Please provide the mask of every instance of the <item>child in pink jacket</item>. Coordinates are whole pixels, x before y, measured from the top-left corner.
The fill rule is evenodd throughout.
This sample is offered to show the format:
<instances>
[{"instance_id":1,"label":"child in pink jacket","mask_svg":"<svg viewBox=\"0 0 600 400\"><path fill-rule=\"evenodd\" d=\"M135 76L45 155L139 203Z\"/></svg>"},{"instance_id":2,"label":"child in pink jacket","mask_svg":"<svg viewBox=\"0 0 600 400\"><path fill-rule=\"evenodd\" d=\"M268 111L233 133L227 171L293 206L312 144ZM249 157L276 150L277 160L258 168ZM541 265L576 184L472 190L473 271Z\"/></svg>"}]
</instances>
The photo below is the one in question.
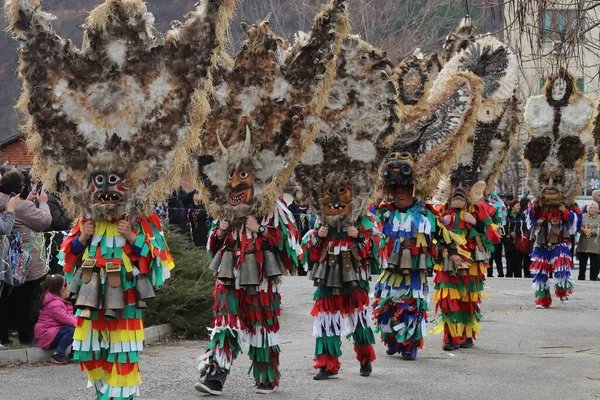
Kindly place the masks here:
<instances>
[{"instance_id":1,"label":"child in pink jacket","mask_svg":"<svg viewBox=\"0 0 600 400\"><path fill-rule=\"evenodd\" d=\"M67 290L67 283L63 276L54 274L46 276L42 291L40 315L34 329L35 337L38 347L45 349L57 349L52 357L51 361L59 364L66 364L67 362L65 355L66 348L72 344L75 329L76 319L73 313L73 305L67 300L70 294Z\"/></svg>"}]
</instances>

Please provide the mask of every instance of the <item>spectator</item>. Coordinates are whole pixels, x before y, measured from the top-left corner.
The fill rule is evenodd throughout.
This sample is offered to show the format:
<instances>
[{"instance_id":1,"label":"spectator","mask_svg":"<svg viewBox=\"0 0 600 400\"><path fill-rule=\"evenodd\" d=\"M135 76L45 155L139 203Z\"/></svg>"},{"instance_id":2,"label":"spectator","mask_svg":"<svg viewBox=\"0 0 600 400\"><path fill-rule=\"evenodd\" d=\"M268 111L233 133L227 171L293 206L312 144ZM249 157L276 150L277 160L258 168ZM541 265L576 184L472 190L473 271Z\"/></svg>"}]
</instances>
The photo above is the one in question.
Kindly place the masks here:
<instances>
[{"instance_id":1,"label":"spectator","mask_svg":"<svg viewBox=\"0 0 600 400\"><path fill-rule=\"evenodd\" d=\"M169 223L172 227L177 228L183 233L184 233L188 230L187 226L186 211L183 205L183 203L179 198L178 194L174 191L168 199L167 202L169 219Z\"/></svg>"},{"instance_id":2,"label":"spectator","mask_svg":"<svg viewBox=\"0 0 600 400\"><path fill-rule=\"evenodd\" d=\"M600 270L600 243L599 239L600 223L600 217L598 213L598 203L592 200L587 207L587 211L583 216L583 220L581 232L578 245L577 253L579 260L579 271L578 280L585 280L588 258L590 261L590 280L596 281Z\"/></svg>"},{"instance_id":3,"label":"spectator","mask_svg":"<svg viewBox=\"0 0 600 400\"><path fill-rule=\"evenodd\" d=\"M195 246L200 247L204 247L207 245L209 229L211 224L211 220L206 210L200 201L200 196L198 190L193 190L187 194L186 201L184 206L187 210L187 223L191 238Z\"/></svg>"},{"instance_id":4,"label":"spectator","mask_svg":"<svg viewBox=\"0 0 600 400\"><path fill-rule=\"evenodd\" d=\"M44 349L57 349L52 356L51 361L59 364L67 364L65 353L66 349L72 344L76 323L76 319L73 313L73 305L67 300L71 294L67 291L67 282L63 276L54 274L46 276L42 291L39 320L35 325L35 338L38 347Z\"/></svg>"},{"instance_id":5,"label":"spectator","mask_svg":"<svg viewBox=\"0 0 600 400\"><path fill-rule=\"evenodd\" d=\"M293 214L295 221L296 227L300 233L301 239L310 229L310 223L308 213L308 202L300 188L296 188L293 192L294 199L288 207L289 211ZM300 267L297 274L303 276L307 274L304 268ZM296 272L292 272L293 274Z\"/></svg>"},{"instance_id":6,"label":"spectator","mask_svg":"<svg viewBox=\"0 0 600 400\"><path fill-rule=\"evenodd\" d=\"M22 247L31 256L31 263L26 281L23 285L14 288L8 298L8 304L0 304L0 342L8 342L9 310L14 312L20 344L32 344L34 337L34 320L36 298L39 298L41 282L45 274L45 263L40 257L39 250L43 244L39 233L49 228L52 222L52 218L48 204L48 195L42 191L39 196L33 191L27 196L27 200L19 202L15 210L15 221L12 233L21 235ZM19 194L26 189L24 175L17 171L11 171L4 175L0 181L0 212L5 211L11 194ZM32 201L37 200L39 204L39 210Z\"/></svg>"},{"instance_id":7,"label":"spectator","mask_svg":"<svg viewBox=\"0 0 600 400\"><path fill-rule=\"evenodd\" d=\"M531 250L527 254L522 254L523 258L523 276L526 278L531 278L530 265L531 267ZM520 201L521 211L524 215L528 209L531 203L527 197L523 197ZM533 239L530 234L528 238L529 240L529 250L533 249L534 244ZM526 228L526 224L525 226L524 228Z\"/></svg>"},{"instance_id":8,"label":"spectator","mask_svg":"<svg viewBox=\"0 0 600 400\"><path fill-rule=\"evenodd\" d=\"M15 219L14 211L21 200L20 196L10 196L8 201L4 215L0 216L0 262L6 266L10 266L10 244L8 236L12 231ZM2 298L7 298L12 289L13 283L12 273L10 268L0 267L0 308L2 305ZM5 344L8 340L0 337L1 341L0 345Z\"/></svg>"},{"instance_id":9,"label":"spectator","mask_svg":"<svg viewBox=\"0 0 600 400\"><path fill-rule=\"evenodd\" d=\"M59 263L58 256L63 239L62 231L66 231L70 229L72 225L72 221L69 217L66 210L61 203L62 182L57 179L57 191L48 194L48 206L50 210L52 218L51 227L47 230L53 233L45 233L45 247L50 249L50 254L48 255L50 259L49 263L50 273L57 274L62 274L62 267Z\"/></svg>"},{"instance_id":10,"label":"spectator","mask_svg":"<svg viewBox=\"0 0 600 400\"><path fill-rule=\"evenodd\" d=\"M597 202L595 203L600 204L600 190L595 190L593 191L592 192L592 201ZM587 208L589 205L589 204L583 207L582 213L587 213Z\"/></svg>"},{"instance_id":11,"label":"spectator","mask_svg":"<svg viewBox=\"0 0 600 400\"><path fill-rule=\"evenodd\" d=\"M496 264L497 274L498 277L504 277L504 273L502 257L503 247L503 241L500 241L494 245L494 250L491 255L489 262L490 266L487 271L487 277L493 277L493 271L494 263ZM500 225L499 228L500 233L503 234L504 230L504 227ZM505 196L500 194L500 198L505 202Z\"/></svg>"},{"instance_id":12,"label":"spectator","mask_svg":"<svg viewBox=\"0 0 600 400\"><path fill-rule=\"evenodd\" d=\"M526 229L525 216L521 211L521 207L520 202L516 200L512 200L509 204L510 210L508 214L505 235L503 239L506 257L506 277L510 278L514 277L518 278L522 277L522 272L521 274L523 263L522 254L517 251L515 244L517 238L527 233Z\"/></svg>"}]
</instances>

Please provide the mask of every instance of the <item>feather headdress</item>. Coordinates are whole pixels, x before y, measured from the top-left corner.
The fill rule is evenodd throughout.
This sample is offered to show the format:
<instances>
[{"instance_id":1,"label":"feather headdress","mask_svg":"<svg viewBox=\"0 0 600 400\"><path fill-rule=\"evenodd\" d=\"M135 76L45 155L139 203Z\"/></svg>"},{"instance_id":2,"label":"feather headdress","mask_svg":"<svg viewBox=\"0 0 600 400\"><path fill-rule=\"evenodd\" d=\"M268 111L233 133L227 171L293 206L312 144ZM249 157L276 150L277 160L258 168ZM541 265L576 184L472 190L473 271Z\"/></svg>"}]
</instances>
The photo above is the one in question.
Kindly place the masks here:
<instances>
[{"instance_id":1,"label":"feather headdress","mask_svg":"<svg viewBox=\"0 0 600 400\"><path fill-rule=\"evenodd\" d=\"M36 155L34 169L50 185L57 172L66 185L64 197L74 215L89 213L96 217L120 217L113 214L122 212L135 216L148 213L150 200L162 200L171 187L178 184L178 175L188 161L188 151L197 145L197 133L209 112L207 96L212 90L210 74L226 36L227 27L235 6L234 0L204 0L164 37L155 37L154 20L142 0L108 0L90 13L85 26L85 34L81 50L55 33L49 24L55 17L42 11L38 0L6 0L5 13L9 28L19 44L20 74L24 82L19 108L28 115L26 129L29 148Z\"/></svg>"},{"instance_id":2,"label":"feather headdress","mask_svg":"<svg viewBox=\"0 0 600 400\"><path fill-rule=\"evenodd\" d=\"M425 110L418 110L416 116L404 116L400 123L400 130L380 170L381 177L388 190L397 185L414 186L415 195L419 198L432 195L442 175L446 173L454 161L456 154L473 131L481 102L482 83L478 77L469 72L458 72L445 81L443 85L438 84L439 76L434 85L438 89L430 91Z\"/></svg>"},{"instance_id":3,"label":"feather headdress","mask_svg":"<svg viewBox=\"0 0 600 400\"><path fill-rule=\"evenodd\" d=\"M342 51L337 61L337 75L333 83L327 104L318 122L320 129L316 142L304 155L295 172L296 179L321 221L339 228L354 222L366 212L366 204L374 186L377 176L377 170L385 151L387 139L393 136L398 119L397 114L397 93L392 76L392 65L384 54L356 36L351 36L343 42Z\"/></svg>"},{"instance_id":4,"label":"feather headdress","mask_svg":"<svg viewBox=\"0 0 600 400\"><path fill-rule=\"evenodd\" d=\"M413 122L420 117L426 110L430 90L442 67L440 62L436 53L431 54L424 56L417 48L413 55L401 61L395 71L395 75L397 82L399 95L400 113L403 119L407 121Z\"/></svg>"},{"instance_id":5,"label":"feather headdress","mask_svg":"<svg viewBox=\"0 0 600 400\"><path fill-rule=\"evenodd\" d=\"M532 193L539 197L542 204L555 205L562 203L571 205L582 188L582 173L587 150L580 137L591 128L594 111L592 102L577 89L574 76L562 68L558 73L549 76L544 87L541 95L530 97L525 108L524 119L529 129L531 137L524 150L524 156L528 172L527 184Z\"/></svg>"},{"instance_id":6,"label":"feather headdress","mask_svg":"<svg viewBox=\"0 0 600 400\"><path fill-rule=\"evenodd\" d=\"M211 117L201 135L202 146L197 159L203 197L212 214L230 220L239 220L253 213L264 215L271 212L279 195L303 152L312 144L318 132L317 122L329 95L336 71L336 60L340 53L342 40L346 37L350 25L344 0L331 0L316 18L311 32L286 52L283 40L270 30L268 21L264 21L258 26L243 26L248 36L232 68L222 68L215 77L215 92Z\"/></svg>"},{"instance_id":7,"label":"feather headdress","mask_svg":"<svg viewBox=\"0 0 600 400\"><path fill-rule=\"evenodd\" d=\"M492 36L483 36L474 41L446 64L432 90L435 94L448 78L459 71L469 71L480 77L483 82L482 104L477 117L477 123L473 135L457 155L456 166L451 172L452 180L483 181L489 192L493 189L497 177L508 157L509 151L518 132L520 109L516 93L518 82L518 59L508 47Z\"/></svg>"}]
</instances>

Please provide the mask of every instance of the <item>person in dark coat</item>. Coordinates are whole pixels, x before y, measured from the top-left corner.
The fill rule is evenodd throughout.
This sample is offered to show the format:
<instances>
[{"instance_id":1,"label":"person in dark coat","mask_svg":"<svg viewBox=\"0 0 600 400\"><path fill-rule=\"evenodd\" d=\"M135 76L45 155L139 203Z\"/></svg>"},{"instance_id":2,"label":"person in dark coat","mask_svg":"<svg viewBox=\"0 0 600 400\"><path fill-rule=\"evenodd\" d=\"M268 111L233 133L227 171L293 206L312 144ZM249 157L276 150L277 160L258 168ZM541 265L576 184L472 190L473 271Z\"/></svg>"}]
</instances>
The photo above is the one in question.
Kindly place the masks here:
<instances>
[{"instance_id":1,"label":"person in dark coat","mask_svg":"<svg viewBox=\"0 0 600 400\"><path fill-rule=\"evenodd\" d=\"M503 240L505 249L507 267L505 277L510 278L514 277L518 278L522 277L523 255L516 250L515 241L521 236L527 232L525 216L521 211L521 207L520 202L516 200L512 200L509 204L510 209L507 218L507 223Z\"/></svg>"},{"instance_id":2,"label":"person in dark coat","mask_svg":"<svg viewBox=\"0 0 600 400\"><path fill-rule=\"evenodd\" d=\"M304 236L310 229L310 223L308 213L308 203L304 195L300 189L296 188L293 192L294 200L290 203L288 207L289 211L293 214L297 228L300 233L300 237L304 238ZM298 275L304 276L308 273L302 268L298 268Z\"/></svg>"},{"instance_id":3,"label":"person in dark coat","mask_svg":"<svg viewBox=\"0 0 600 400\"><path fill-rule=\"evenodd\" d=\"M208 235L212 221L207 211L200 201L200 196L198 190L193 190L188 193L184 205L187 210L187 225L194 245L198 247L206 247L208 239Z\"/></svg>"},{"instance_id":4,"label":"person in dark coat","mask_svg":"<svg viewBox=\"0 0 600 400\"><path fill-rule=\"evenodd\" d=\"M179 198L178 193L174 191L171 195L167 200L168 213L169 217L169 225L183 233L188 231L187 220L187 212L182 202Z\"/></svg>"}]
</instances>

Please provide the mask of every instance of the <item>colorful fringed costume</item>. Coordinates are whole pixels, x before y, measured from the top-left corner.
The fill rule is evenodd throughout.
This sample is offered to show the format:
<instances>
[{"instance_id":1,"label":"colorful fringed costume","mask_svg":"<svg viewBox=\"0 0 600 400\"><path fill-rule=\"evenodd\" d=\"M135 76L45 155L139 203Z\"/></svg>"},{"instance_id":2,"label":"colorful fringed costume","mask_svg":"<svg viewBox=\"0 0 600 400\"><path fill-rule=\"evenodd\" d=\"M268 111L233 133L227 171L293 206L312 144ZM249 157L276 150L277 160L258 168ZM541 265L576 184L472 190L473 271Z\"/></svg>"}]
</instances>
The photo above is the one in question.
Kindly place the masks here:
<instances>
[{"instance_id":1,"label":"colorful fringed costume","mask_svg":"<svg viewBox=\"0 0 600 400\"><path fill-rule=\"evenodd\" d=\"M111 310L111 317L108 316L108 309L102 308L91 312L91 318L82 317L83 309L76 310L77 324L73 340L74 359L79 361L83 370L87 372L88 378L95 389L98 399L130 399L137 394L141 380L138 362L140 353L143 349L144 333L143 318L144 299L150 298L139 292L140 280L149 281L155 287L160 287L170 275L170 271L174 266L173 259L166 244L158 216L154 215L148 218L142 218L132 227L137 236L133 243L128 242L117 233L117 222L95 221L94 235L88 245L84 246L78 242L85 220L78 221L64 242L59 256L64 264L65 277L69 283L80 286L94 274L99 274L100 293L104 299L104 305L108 304L109 285L122 291L124 299L124 308L120 310ZM85 268L86 260L94 260L93 267L89 269ZM107 267L107 263L121 266L118 271Z\"/></svg>"},{"instance_id":2,"label":"colorful fringed costume","mask_svg":"<svg viewBox=\"0 0 600 400\"><path fill-rule=\"evenodd\" d=\"M561 212L558 206L546 206L542 207L538 206L531 206L527 212L527 225L535 239L535 246L531 254L532 263L530 269L533 276L533 287L535 291L535 304L544 308L550 307L552 302L549 278L554 275L555 283L554 287L556 296L563 301L572 293L574 287L571 277L571 272L573 265L571 250L571 236L577 232L582 220L580 215L573 211L566 208Z\"/></svg>"},{"instance_id":3,"label":"colorful fringed costume","mask_svg":"<svg viewBox=\"0 0 600 400\"><path fill-rule=\"evenodd\" d=\"M59 181L64 189L61 196L71 215L82 217L63 246L64 269L70 281L68 289L76 299L78 325L75 334L75 356L82 364L100 399L129 399L137 392L140 379L137 363L143 340L142 308L145 300L155 296L153 286L160 286L174 264L164 240L158 217L151 211L153 203L161 202L180 181L183 170L191 164L190 153L199 145L198 134L210 113L209 100L213 92L212 80L235 4L234 0L208 0L199 3L167 33L159 36L144 0L107 0L90 12L86 21L81 49L76 48L71 40L63 39L51 28L54 16L42 10L39 0L5 0L5 14L8 28L18 43L23 93L18 107L24 114L29 150L34 154L33 173L50 186Z\"/></svg>"},{"instance_id":4,"label":"colorful fringed costume","mask_svg":"<svg viewBox=\"0 0 600 400\"><path fill-rule=\"evenodd\" d=\"M347 36L349 21L344 0L330 0L316 17L311 32L299 34L295 43L287 49L283 39L270 30L268 18L257 26L241 25L248 36L232 65L222 64L214 72L215 87L209 120L200 134L202 145L197 154L197 172L201 184L200 193L211 214L219 219L219 228L209 236L209 248L214 256L211 267L218 275L215 292L215 319L208 348L200 365L201 379L194 385L197 391L220 396L232 363L239 351L243 332L248 332L257 394L271 393L279 383L279 365L278 320L280 299L278 285L283 263L291 270L297 268L297 259L301 251L297 230L293 226L294 217L278 199L294 168L314 141L319 131L319 119L330 96L342 42Z\"/></svg>"},{"instance_id":5,"label":"colorful fringed costume","mask_svg":"<svg viewBox=\"0 0 600 400\"><path fill-rule=\"evenodd\" d=\"M582 187L582 174L587 150L581 138L590 128L594 113L593 102L581 93L577 87L575 77L563 68L549 76L541 94L529 98L524 114L524 118L531 135L523 153L528 172L527 185L536 198L533 205L527 212L527 225L536 243L530 256L532 262L530 269L533 275L536 308L549 308L552 302L549 289L549 275L553 274L556 280L554 291L564 305L568 302L567 296L572 293L574 287L571 280L572 256L570 247L571 236L579 230L582 220L577 208L569 208L574 202Z\"/></svg>"},{"instance_id":6,"label":"colorful fringed costume","mask_svg":"<svg viewBox=\"0 0 600 400\"><path fill-rule=\"evenodd\" d=\"M480 332L481 312L480 308L490 252L494 250L494 244L499 242L500 236L492 219L495 210L486 203L483 202L463 208L449 208L447 203L440 206L440 213L449 220L449 225L455 234L463 237L466 242L448 253L447 257L457 255L461 257L461 264L455 265L446 258L443 263L436 265L435 290L436 311L440 313L441 320L444 332L444 343L458 347L459 345L470 346L476 338L476 334ZM478 221L475 225L468 224L463 217L467 211Z\"/></svg>"},{"instance_id":7,"label":"colorful fringed costume","mask_svg":"<svg viewBox=\"0 0 600 400\"><path fill-rule=\"evenodd\" d=\"M327 237L319 237L320 223L304 236L302 261L308 266L309 279L313 280L316 287L314 297L315 303L310 313L315 319L312 333L316 338L314 368L337 374L341 365L339 358L342 354L341 347L341 335L352 336L356 358L362 366L376 360L373 345L375 341L369 304L369 297L371 273L378 274L384 259L384 241L379 220L371 214L360 218L358 224L358 238L351 238L345 230L329 230Z\"/></svg>"},{"instance_id":8,"label":"colorful fringed costume","mask_svg":"<svg viewBox=\"0 0 600 400\"><path fill-rule=\"evenodd\" d=\"M217 272L219 278L216 283L214 292L215 302L213 306L215 318L211 326L210 342L207 347L199 367L202 377L212 373L211 378L219 379L224 383L235 359L241 351L241 345L246 339L249 344L249 356L252 361L251 369L257 386L264 385L275 388L279 383L279 322L281 297L279 291L280 277L283 271L282 267L288 270L298 266L298 256L301 252L298 232L294 224L294 218L282 202L278 200L276 212L264 218L259 222L265 229L262 234L252 233L243 225L232 228L223 239L219 239L218 234L219 221L215 221L209 235L208 248L213 257L211 268Z\"/></svg>"},{"instance_id":9,"label":"colorful fringed costume","mask_svg":"<svg viewBox=\"0 0 600 400\"><path fill-rule=\"evenodd\" d=\"M429 292L429 286L427 280L428 270L434 267L438 253L438 243L451 244L453 235L446 227L438 212L429 205L417 200L412 206L402 209L394 207L394 203L384 203L379 206L378 215L383 223L383 232L386 238L386 252L388 260L388 268L383 271L375 287L374 316L377 327L376 331L380 332L382 340L388 348L388 355L399 353L406 359L416 359L418 349L422 349L427 331Z\"/></svg>"}]
</instances>

